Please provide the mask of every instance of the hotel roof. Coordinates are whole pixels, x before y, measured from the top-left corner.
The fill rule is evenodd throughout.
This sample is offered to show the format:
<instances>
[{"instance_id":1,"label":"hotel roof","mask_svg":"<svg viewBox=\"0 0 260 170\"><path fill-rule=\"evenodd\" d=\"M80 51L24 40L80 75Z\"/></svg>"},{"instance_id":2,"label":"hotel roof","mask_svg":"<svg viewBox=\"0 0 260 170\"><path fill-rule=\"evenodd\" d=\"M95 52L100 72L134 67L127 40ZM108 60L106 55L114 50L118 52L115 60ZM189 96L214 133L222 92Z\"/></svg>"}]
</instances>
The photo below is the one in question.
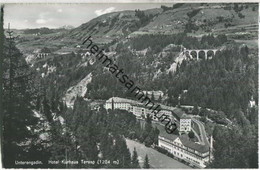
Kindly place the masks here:
<instances>
[{"instance_id":1,"label":"hotel roof","mask_svg":"<svg viewBox=\"0 0 260 170\"><path fill-rule=\"evenodd\" d=\"M201 153L204 153L209 151L209 149L206 145L202 145L194 142L189 139L188 135L185 134L180 136L174 135L175 134L160 133L159 137L160 136L163 137L169 140L173 141L177 139L179 137L180 140L183 145L188 148L193 149Z\"/></svg>"},{"instance_id":2,"label":"hotel roof","mask_svg":"<svg viewBox=\"0 0 260 170\"><path fill-rule=\"evenodd\" d=\"M115 103L128 103L135 106L143 107L148 109L149 107L150 109L151 103L146 106L145 107L146 102L142 103L137 100L133 100L124 98L116 97L112 97L110 98L105 102L112 102L112 98ZM154 108L158 105L160 105L160 106L162 110L166 110L174 112L178 117L180 117L185 113L179 108L178 108L170 106L163 105L159 103L157 103L153 101L152 101L154 104L153 108Z\"/></svg>"},{"instance_id":3,"label":"hotel roof","mask_svg":"<svg viewBox=\"0 0 260 170\"><path fill-rule=\"evenodd\" d=\"M177 139L179 137L181 142L182 142L183 145L187 147L195 150L201 153L204 153L209 151L209 149L206 145L202 145L194 142L189 139L188 135L185 134L180 136L173 134L169 134L165 131L164 126L162 126L158 124L156 125L155 124L152 126L156 126L159 129L160 133L159 136L164 137L166 139L173 141Z\"/></svg>"},{"instance_id":4,"label":"hotel roof","mask_svg":"<svg viewBox=\"0 0 260 170\"><path fill-rule=\"evenodd\" d=\"M150 109L151 103L146 106L145 107L146 102L142 103L134 100L124 98L116 97L112 97L105 102L112 102L112 98L114 102L117 103L128 103L132 105L137 106L143 107L148 109L149 107ZM156 104L156 102L154 106L155 108Z\"/></svg>"},{"instance_id":5,"label":"hotel roof","mask_svg":"<svg viewBox=\"0 0 260 170\"><path fill-rule=\"evenodd\" d=\"M182 135L179 137L183 145L187 147L195 150L201 152L199 153L204 153L209 151L209 149L206 145L202 145L191 141L190 140L188 136L189 135Z\"/></svg>"},{"instance_id":6,"label":"hotel roof","mask_svg":"<svg viewBox=\"0 0 260 170\"><path fill-rule=\"evenodd\" d=\"M165 126L164 126L159 123L153 123L153 125L152 123L153 127L158 127L156 128L160 131L159 136L166 138L166 139L174 141L178 136L173 134L168 134L165 129Z\"/></svg>"},{"instance_id":7,"label":"hotel roof","mask_svg":"<svg viewBox=\"0 0 260 170\"><path fill-rule=\"evenodd\" d=\"M113 97L109 98L106 102L112 102L112 98L114 102L121 103L122 102L123 103L138 104L139 102L129 99L117 97Z\"/></svg>"}]
</instances>

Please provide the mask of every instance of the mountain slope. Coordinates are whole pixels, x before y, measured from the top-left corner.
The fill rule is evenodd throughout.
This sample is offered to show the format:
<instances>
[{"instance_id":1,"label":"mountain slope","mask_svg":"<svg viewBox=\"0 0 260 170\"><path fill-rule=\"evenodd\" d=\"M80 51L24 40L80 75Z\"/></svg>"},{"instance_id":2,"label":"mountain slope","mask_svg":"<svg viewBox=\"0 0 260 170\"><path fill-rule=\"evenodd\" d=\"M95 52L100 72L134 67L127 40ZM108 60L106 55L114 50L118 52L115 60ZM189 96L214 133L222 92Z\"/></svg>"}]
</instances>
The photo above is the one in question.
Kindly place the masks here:
<instances>
[{"instance_id":1,"label":"mountain slope","mask_svg":"<svg viewBox=\"0 0 260 170\"><path fill-rule=\"evenodd\" d=\"M138 31L143 33L147 32L152 33L165 33L169 34L182 32L185 28L187 32L205 33L205 32L214 32L220 29L226 28L231 26L248 25L257 23L257 4L242 4L237 6L232 4L208 4L204 5L198 4L185 4L180 7L175 9L166 10L156 17L155 17L153 21ZM190 26L190 28L187 27Z\"/></svg>"},{"instance_id":2,"label":"mountain slope","mask_svg":"<svg viewBox=\"0 0 260 170\"><path fill-rule=\"evenodd\" d=\"M91 20L91 21L87 22L76 28L63 35L66 38L71 38L75 39L82 40L87 36L93 36L97 38L103 37L101 42L104 43L111 41L113 39L121 37L139 29L142 25L140 19L137 14L139 12L135 11L123 11L121 12L116 12L105 14ZM151 17L151 18L156 15L162 12L162 9L150 9L152 10L148 10L144 11L144 14Z\"/></svg>"}]
</instances>

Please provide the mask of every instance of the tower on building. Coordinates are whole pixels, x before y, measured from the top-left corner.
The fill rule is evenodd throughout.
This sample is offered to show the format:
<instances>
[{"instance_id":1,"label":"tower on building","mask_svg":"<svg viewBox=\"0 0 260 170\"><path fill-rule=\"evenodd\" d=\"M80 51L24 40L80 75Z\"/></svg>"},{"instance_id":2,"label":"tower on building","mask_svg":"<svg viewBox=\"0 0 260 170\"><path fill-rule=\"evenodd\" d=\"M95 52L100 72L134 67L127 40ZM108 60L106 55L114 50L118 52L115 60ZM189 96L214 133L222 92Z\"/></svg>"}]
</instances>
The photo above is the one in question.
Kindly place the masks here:
<instances>
[{"instance_id":1,"label":"tower on building","mask_svg":"<svg viewBox=\"0 0 260 170\"><path fill-rule=\"evenodd\" d=\"M186 132L184 133L189 132L191 131L191 118L188 116L184 114L180 119L180 132Z\"/></svg>"}]
</instances>

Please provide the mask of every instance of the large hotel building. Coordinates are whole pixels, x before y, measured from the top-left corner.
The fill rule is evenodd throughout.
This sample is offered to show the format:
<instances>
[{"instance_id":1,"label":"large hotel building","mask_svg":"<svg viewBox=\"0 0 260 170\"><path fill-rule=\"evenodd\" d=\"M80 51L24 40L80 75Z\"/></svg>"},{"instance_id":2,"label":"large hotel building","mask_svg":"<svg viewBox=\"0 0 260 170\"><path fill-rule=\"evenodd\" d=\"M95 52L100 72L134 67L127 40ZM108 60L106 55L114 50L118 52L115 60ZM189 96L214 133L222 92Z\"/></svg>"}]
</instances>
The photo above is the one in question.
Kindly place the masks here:
<instances>
[{"instance_id":1,"label":"large hotel building","mask_svg":"<svg viewBox=\"0 0 260 170\"><path fill-rule=\"evenodd\" d=\"M179 136L177 135L170 135L166 133L160 133L158 141L158 146L165 149L179 159L188 162L190 165L201 168L205 168L207 166L205 165L210 159L210 150L209 146L205 145L202 145L198 143L191 141L187 134L183 134Z\"/></svg>"},{"instance_id":2,"label":"large hotel building","mask_svg":"<svg viewBox=\"0 0 260 170\"><path fill-rule=\"evenodd\" d=\"M187 134L188 132L192 131L192 126L191 128L192 120L188 116L184 115L179 117L179 132L182 134L180 135L169 134L164 131L166 130L161 130L158 139L158 146L166 150L172 154L178 159L183 160L187 162L191 165L200 168L205 168L207 163L210 159L210 146L203 144L203 145L197 142L192 141ZM149 115L153 116L153 120L157 121L157 118L152 114L150 109L146 107L142 104L136 101L128 99L116 97L112 97L106 101L105 106L104 106L106 110L111 109L117 109L126 110L133 113L137 118L145 117ZM162 110L160 112L161 114L165 114L172 120L177 121L177 118L173 114L175 108L161 105Z\"/></svg>"},{"instance_id":3,"label":"large hotel building","mask_svg":"<svg viewBox=\"0 0 260 170\"><path fill-rule=\"evenodd\" d=\"M150 108L144 106L144 104L138 102L133 100L122 98L117 97L113 97L106 101L105 105L105 109L112 109L113 106L115 108L113 109L118 109L130 111L131 112L138 118L146 117L148 115L152 116L153 120L157 120L157 119L152 113L152 109L148 109ZM172 114L172 111L162 105L161 106L162 110L160 111L160 115L164 114L168 116L171 120L174 119L175 119Z\"/></svg>"}]
</instances>

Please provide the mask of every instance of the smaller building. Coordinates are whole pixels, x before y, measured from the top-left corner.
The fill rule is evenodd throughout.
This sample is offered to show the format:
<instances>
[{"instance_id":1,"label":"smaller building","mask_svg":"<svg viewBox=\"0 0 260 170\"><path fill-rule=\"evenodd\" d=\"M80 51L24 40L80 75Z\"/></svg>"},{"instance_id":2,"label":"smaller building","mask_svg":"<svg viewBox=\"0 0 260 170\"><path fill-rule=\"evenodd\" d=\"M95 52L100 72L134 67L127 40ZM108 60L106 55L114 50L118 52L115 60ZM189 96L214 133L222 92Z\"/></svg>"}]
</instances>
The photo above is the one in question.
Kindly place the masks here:
<instances>
[{"instance_id":1,"label":"smaller building","mask_svg":"<svg viewBox=\"0 0 260 170\"><path fill-rule=\"evenodd\" d=\"M199 168L204 168L206 167L206 163L209 162L210 156L209 149L206 145L202 145L192 142L186 134L179 136L175 135L171 135L163 133L158 137L158 146L166 150L177 158L181 160L183 160L189 163L189 164Z\"/></svg>"},{"instance_id":2,"label":"smaller building","mask_svg":"<svg viewBox=\"0 0 260 170\"><path fill-rule=\"evenodd\" d=\"M184 133L189 132L191 131L191 122L192 122L190 117L186 115L183 115L180 119L180 132L186 132Z\"/></svg>"},{"instance_id":3,"label":"smaller building","mask_svg":"<svg viewBox=\"0 0 260 170\"><path fill-rule=\"evenodd\" d=\"M163 115L167 116L169 118L173 121L173 120L176 121L176 119L174 118L171 110L166 109L165 110L163 106L161 106L162 110L159 112L157 117L159 117L159 118Z\"/></svg>"},{"instance_id":4,"label":"smaller building","mask_svg":"<svg viewBox=\"0 0 260 170\"><path fill-rule=\"evenodd\" d=\"M153 95L155 100L158 100L164 96L164 93L163 92L159 90L160 91L142 91L150 98L152 98L152 94Z\"/></svg>"},{"instance_id":5,"label":"smaller building","mask_svg":"<svg viewBox=\"0 0 260 170\"><path fill-rule=\"evenodd\" d=\"M90 105L91 110L99 111L100 110L102 105L104 105L104 101L102 100L97 100L89 103Z\"/></svg>"},{"instance_id":6,"label":"smaller building","mask_svg":"<svg viewBox=\"0 0 260 170\"><path fill-rule=\"evenodd\" d=\"M132 113L138 118L146 117L145 116L145 108L142 107L138 105L132 105L133 109L133 112Z\"/></svg>"},{"instance_id":7,"label":"smaller building","mask_svg":"<svg viewBox=\"0 0 260 170\"><path fill-rule=\"evenodd\" d=\"M113 97L109 99L108 99L105 104L105 108L106 110L111 109L117 109L126 110L132 112L133 112L133 108L132 106L133 104L137 104L137 102L133 100L122 98L117 97Z\"/></svg>"}]
</instances>

